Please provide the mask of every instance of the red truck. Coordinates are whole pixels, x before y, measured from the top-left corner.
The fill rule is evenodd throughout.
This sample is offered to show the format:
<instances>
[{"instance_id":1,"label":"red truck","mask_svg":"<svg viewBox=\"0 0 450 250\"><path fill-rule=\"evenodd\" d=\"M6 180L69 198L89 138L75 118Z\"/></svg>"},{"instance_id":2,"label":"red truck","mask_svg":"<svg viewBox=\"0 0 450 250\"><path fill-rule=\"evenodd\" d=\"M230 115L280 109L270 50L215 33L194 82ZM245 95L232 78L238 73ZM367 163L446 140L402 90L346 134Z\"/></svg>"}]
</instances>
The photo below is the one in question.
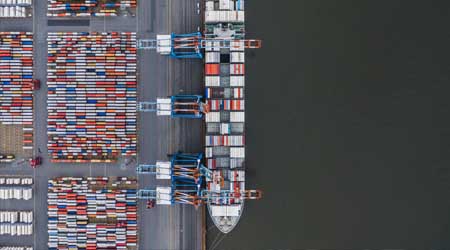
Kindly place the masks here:
<instances>
[{"instance_id":1,"label":"red truck","mask_svg":"<svg viewBox=\"0 0 450 250\"><path fill-rule=\"evenodd\" d=\"M148 200L147 203L147 209L151 209L154 208L155 204L155 200Z\"/></svg>"},{"instance_id":2,"label":"red truck","mask_svg":"<svg viewBox=\"0 0 450 250\"><path fill-rule=\"evenodd\" d=\"M40 80L36 79L34 79L33 82L33 90L39 90L40 88Z\"/></svg>"},{"instance_id":3,"label":"red truck","mask_svg":"<svg viewBox=\"0 0 450 250\"><path fill-rule=\"evenodd\" d=\"M39 155L38 157L32 158L29 160L30 164L31 167L34 168L35 168L41 165L42 163L42 159Z\"/></svg>"}]
</instances>

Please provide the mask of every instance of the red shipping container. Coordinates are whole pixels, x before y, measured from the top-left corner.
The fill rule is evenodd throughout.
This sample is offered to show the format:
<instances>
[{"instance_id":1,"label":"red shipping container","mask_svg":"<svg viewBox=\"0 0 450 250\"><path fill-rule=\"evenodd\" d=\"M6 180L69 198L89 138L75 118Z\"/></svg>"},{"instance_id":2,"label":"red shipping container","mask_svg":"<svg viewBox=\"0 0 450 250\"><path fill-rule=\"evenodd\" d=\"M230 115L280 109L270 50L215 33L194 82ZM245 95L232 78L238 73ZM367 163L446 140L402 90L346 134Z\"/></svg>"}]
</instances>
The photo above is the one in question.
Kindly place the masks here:
<instances>
[{"instance_id":1,"label":"red shipping container","mask_svg":"<svg viewBox=\"0 0 450 250\"><path fill-rule=\"evenodd\" d=\"M208 75L218 75L220 72L220 65L218 64L205 64L205 74Z\"/></svg>"}]
</instances>

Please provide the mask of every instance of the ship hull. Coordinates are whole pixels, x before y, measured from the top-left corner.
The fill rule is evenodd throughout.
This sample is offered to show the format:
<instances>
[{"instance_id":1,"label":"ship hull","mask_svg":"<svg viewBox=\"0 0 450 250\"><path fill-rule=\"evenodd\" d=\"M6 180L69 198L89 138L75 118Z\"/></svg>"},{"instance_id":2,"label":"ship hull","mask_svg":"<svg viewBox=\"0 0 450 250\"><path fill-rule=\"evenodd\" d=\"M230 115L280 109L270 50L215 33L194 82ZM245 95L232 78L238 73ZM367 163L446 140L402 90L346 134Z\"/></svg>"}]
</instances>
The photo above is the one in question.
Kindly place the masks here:
<instances>
[{"instance_id":1,"label":"ship hull","mask_svg":"<svg viewBox=\"0 0 450 250\"><path fill-rule=\"evenodd\" d=\"M212 205L208 203L208 210L211 218L216 227L223 233L226 234L232 231L238 223L240 219L243 212L244 207L244 203L239 204L234 206L238 206L228 215L218 215L216 210L215 207L220 207ZM222 208L222 212L223 210L226 206L219 206ZM236 211L238 211L237 215Z\"/></svg>"}]
</instances>

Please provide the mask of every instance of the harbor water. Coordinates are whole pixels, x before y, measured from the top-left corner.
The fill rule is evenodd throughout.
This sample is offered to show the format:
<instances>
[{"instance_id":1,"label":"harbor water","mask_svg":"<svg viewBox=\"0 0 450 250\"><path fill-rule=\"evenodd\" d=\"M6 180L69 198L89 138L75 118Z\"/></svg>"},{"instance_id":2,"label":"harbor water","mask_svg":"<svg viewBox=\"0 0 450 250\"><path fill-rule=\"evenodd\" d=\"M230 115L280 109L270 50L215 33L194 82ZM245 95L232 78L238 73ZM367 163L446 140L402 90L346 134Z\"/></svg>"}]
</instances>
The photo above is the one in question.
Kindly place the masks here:
<instances>
[{"instance_id":1,"label":"harbor water","mask_svg":"<svg viewBox=\"0 0 450 250\"><path fill-rule=\"evenodd\" d=\"M279 0L246 1L246 26L248 38L259 38L263 40L263 48L246 53L246 99L247 189L256 188L264 191L263 200L247 202L240 223L230 234L223 235L212 225L208 224L208 249L399 249L446 249L450 248L450 104L448 94L450 89L449 34L449 4L435 1L333 1L325 0L305 1Z\"/></svg>"}]
</instances>

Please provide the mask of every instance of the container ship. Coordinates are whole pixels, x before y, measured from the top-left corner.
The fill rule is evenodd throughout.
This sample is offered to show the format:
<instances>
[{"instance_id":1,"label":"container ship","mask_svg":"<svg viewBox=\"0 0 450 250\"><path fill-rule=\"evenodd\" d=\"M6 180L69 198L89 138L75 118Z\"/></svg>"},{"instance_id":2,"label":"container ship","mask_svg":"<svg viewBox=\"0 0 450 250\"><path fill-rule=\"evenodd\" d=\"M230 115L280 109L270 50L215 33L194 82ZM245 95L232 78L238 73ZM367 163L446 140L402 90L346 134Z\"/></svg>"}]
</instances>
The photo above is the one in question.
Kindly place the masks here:
<instances>
[{"instance_id":1,"label":"container ship","mask_svg":"<svg viewBox=\"0 0 450 250\"><path fill-rule=\"evenodd\" d=\"M210 110L206 115L206 130L205 153L207 166L213 173L212 177L207 184L207 189L218 196L208 200L208 209L213 222L222 233L229 233L237 224L244 209L244 199L236 195L222 195L226 194L239 194L245 190L245 101L244 97L245 75L245 21L244 0L222 0L218 1L208 0L205 4L204 32L205 38L211 40L205 49L205 97ZM232 42L227 49L220 45L220 40L227 40Z\"/></svg>"}]
</instances>

